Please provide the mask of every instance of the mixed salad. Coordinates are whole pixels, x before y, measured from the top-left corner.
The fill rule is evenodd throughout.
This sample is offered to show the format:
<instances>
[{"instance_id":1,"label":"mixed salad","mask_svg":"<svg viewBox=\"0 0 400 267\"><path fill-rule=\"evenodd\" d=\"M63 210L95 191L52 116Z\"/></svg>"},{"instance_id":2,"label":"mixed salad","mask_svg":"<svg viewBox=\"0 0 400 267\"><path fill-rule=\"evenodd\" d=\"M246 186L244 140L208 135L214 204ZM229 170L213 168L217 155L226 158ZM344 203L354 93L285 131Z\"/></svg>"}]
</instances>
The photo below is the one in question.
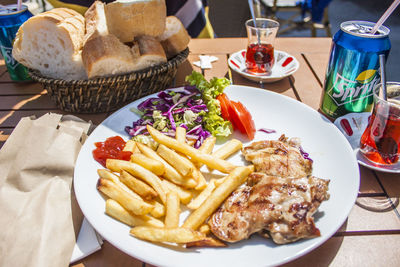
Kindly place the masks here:
<instances>
[{"instance_id":1,"label":"mixed salad","mask_svg":"<svg viewBox=\"0 0 400 267\"><path fill-rule=\"evenodd\" d=\"M148 124L170 136L175 136L176 127L180 126L187 130L187 138L196 140L194 146L197 148L202 144L203 140L212 135L218 137L226 137L232 134L233 130L238 130L246 135L251 141L254 137L255 129L254 123L248 110L239 102L230 101L223 91L231 82L225 78L213 78L208 82L201 73L193 71L191 75L187 76L186 80L190 85L183 87L162 91L158 93L156 97L149 98L138 105L137 109L132 110L140 116L139 120L133 122L132 126L126 126L125 130L136 141L144 143L151 144L150 138L145 126Z\"/></svg>"}]
</instances>

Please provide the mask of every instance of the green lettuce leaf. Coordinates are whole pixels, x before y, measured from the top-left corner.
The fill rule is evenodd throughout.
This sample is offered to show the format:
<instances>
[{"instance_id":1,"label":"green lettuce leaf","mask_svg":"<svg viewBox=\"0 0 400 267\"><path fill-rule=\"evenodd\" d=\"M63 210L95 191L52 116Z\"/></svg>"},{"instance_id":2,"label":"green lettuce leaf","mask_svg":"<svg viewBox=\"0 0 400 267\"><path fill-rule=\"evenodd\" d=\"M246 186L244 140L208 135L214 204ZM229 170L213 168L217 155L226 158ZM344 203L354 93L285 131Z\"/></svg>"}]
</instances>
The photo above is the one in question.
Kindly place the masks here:
<instances>
[{"instance_id":1,"label":"green lettuce leaf","mask_svg":"<svg viewBox=\"0 0 400 267\"><path fill-rule=\"evenodd\" d=\"M222 93L226 86L230 85L230 81L225 78L218 78L214 77L208 82L202 74L193 70L192 74L187 76L186 79L190 84L196 86L202 94L202 98L205 103L207 107L208 111L203 117L205 129L209 131L213 135L219 137L219 136L224 137L229 136L232 132L232 124L228 121L224 120L221 116L220 102L215 98Z\"/></svg>"}]
</instances>

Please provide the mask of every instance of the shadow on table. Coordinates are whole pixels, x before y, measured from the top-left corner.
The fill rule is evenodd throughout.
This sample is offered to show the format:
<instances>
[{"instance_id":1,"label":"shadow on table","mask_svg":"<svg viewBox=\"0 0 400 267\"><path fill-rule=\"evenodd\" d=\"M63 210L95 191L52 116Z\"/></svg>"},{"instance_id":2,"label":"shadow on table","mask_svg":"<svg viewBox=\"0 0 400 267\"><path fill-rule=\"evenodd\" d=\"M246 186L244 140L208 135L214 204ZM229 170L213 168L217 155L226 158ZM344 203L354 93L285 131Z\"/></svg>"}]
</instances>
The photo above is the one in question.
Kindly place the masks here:
<instances>
[{"instance_id":1,"label":"shadow on table","mask_svg":"<svg viewBox=\"0 0 400 267\"><path fill-rule=\"evenodd\" d=\"M236 73L232 72L232 76L233 84L247 86L256 87L269 90L280 94L286 94L284 93L293 89L292 84L296 80L291 75L292 83L290 82L289 77L282 79L282 80L270 83L263 83L263 84L253 81L247 79ZM229 79L229 72L225 73L225 77Z\"/></svg>"},{"instance_id":2,"label":"shadow on table","mask_svg":"<svg viewBox=\"0 0 400 267\"><path fill-rule=\"evenodd\" d=\"M320 246L311 252L306 255L299 258L289 263L282 265L282 267L308 266L331 266L332 262L336 256L342 244L344 237L339 234L332 237ZM344 231L347 227L347 219L344 224L339 228L338 232Z\"/></svg>"},{"instance_id":3,"label":"shadow on table","mask_svg":"<svg viewBox=\"0 0 400 267\"><path fill-rule=\"evenodd\" d=\"M185 79L186 76L191 74L193 70L193 67L188 60L185 60L178 68L177 73L174 80L172 87L177 87L186 84Z\"/></svg>"},{"instance_id":4,"label":"shadow on table","mask_svg":"<svg viewBox=\"0 0 400 267\"><path fill-rule=\"evenodd\" d=\"M287 264L281 265L285 267L306 266L330 266L340 248L344 238L343 235L339 237L333 237L327 241L319 247L308 254L302 257Z\"/></svg>"}]
</instances>

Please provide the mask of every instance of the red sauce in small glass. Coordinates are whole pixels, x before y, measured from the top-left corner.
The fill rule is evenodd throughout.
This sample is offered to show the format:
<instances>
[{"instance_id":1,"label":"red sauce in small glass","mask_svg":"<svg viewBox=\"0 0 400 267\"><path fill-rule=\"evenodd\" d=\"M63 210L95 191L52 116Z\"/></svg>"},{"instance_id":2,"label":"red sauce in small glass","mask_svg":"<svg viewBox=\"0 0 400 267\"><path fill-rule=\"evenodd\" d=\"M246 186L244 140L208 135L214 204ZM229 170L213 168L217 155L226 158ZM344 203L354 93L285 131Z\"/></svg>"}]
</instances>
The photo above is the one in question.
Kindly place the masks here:
<instances>
[{"instance_id":1,"label":"red sauce in small glass","mask_svg":"<svg viewBox=\"0 0 400 267\"><path fill-rule=\"evenodd\" d=\"M95 160L99 162L102 166L106 167L106 160L109 159L118 159L125 160L129 161L132 154L132 152L127 151L123 151L124 148L126 143L120 136L116 136L108 138L107 138L105 142L99 142L95 143L96 149L93 150L93 156Z\"/></svg>"}]
</instances>

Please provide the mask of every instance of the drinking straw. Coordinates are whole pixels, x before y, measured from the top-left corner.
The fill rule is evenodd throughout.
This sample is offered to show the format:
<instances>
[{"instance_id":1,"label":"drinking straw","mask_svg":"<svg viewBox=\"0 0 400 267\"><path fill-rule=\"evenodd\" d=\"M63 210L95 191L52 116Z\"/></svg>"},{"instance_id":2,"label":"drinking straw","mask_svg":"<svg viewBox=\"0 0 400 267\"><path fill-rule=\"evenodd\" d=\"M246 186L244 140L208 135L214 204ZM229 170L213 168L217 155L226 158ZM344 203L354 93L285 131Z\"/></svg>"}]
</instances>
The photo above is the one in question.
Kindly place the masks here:
<instances>
[{"instance_id":1,"label":"drinking straw","mask_svg":"<svg viewBox=\"0 0 400 267\"><path fill-rule=\"evenodd\" d=\"M375 25L371 31L371 33L372 35L376 33L376 32L379 28L386 20L391 14L394 10L400 3L400 0L394 0L392 4L390 6L378 21Z\"/></svg>"},{"instance_id":2,"label":"drinking straw","mask_svg":"<svg viewBox=\"0 0 400 267\"><path fill-rule=\"evenodd\" d=\"M381 80L382 88L382 95L384 100L387 101L387 94L386 79L385 62L385 54L381 54L379 55L380 69Z\"/></svg>"},{"instance_id":3,"label":"drinking straw","mask_svg":"<svg viewBox=\"0 0 400 267\"><path fill-rule=\"evenodd\" d=\"M253 0L248 0L248 2L251 14L253 21L255 29L256 27L256 33L259 46L260 44L260 37L258 29L256 24L256 20L254 12Z\"/></svg>"},{"instance_id":4,"label":"drinking straw","mask_svg":"<svg viewBox=\"0 0 400 267\"><path fill-rule=\"evenodd\" d=\"M22 0L18 0L17 3L17 9L18 11L21 10L22 4Z\"/></svg>"}]
</instances>

